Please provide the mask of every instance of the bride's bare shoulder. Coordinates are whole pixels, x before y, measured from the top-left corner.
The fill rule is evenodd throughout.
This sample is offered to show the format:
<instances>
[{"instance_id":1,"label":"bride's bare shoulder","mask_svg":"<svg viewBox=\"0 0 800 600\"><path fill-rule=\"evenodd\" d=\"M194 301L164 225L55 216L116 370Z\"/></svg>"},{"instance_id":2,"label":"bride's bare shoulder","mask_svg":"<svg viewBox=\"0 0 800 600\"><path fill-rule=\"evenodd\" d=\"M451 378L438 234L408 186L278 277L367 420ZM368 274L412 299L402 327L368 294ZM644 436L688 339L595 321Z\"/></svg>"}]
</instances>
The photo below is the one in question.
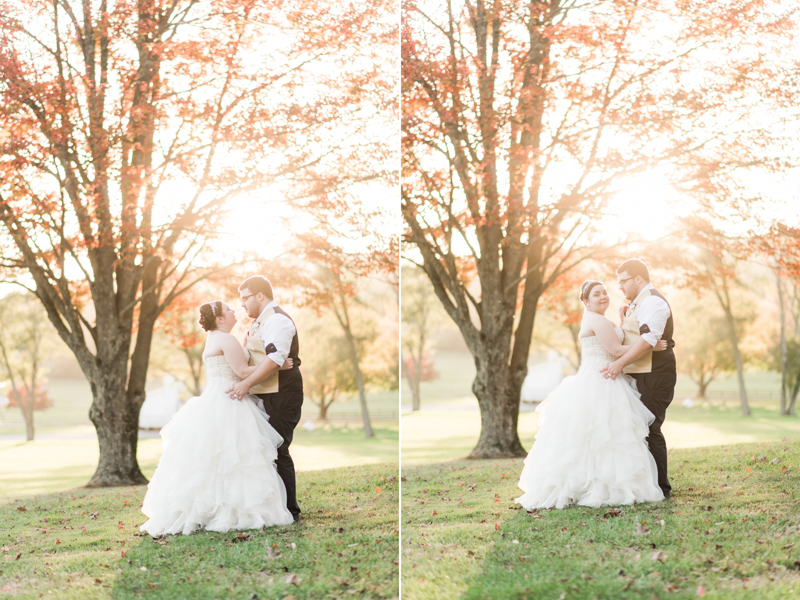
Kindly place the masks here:
<instances>
[{"instance_id":1,"label":"bride's bare shoulder","mask_svg":"<svg viewBox=\"0 0 800 600\"><path fill-rule=\"evenodd\" d=\"M587 310L584 315L582 321L581 329L579 333L579 337L589 337L593 335L596 335L598 330L612 329L614 324L603 315Z\"/></svg>"},{"instance_id":2,"label":"bride's bare shoulder","mask_svg":"<svg viewBox=\"0 0 800 600\"><path fill-rule=\"evenodd\" d=\"M594 335L594 330L593 325L595 322L594 318L596 315L592 311L586 310L583 315L581 322L581 327L579 333L579 338L590 337Z\"/></svg>"},{"instance_id":3,"label":"bride's bare shoulder","mask_svg":"<svg viewBox=\"0 0 800 600\"><path fill-rule=\"evenodd\" d=\"M206 343L206 346L203 353L203 357L223 355L225 350L229 348L233 344L239 345L236 339L232 334L217 330L209 332Z\"/></svg>"}]
</instances>

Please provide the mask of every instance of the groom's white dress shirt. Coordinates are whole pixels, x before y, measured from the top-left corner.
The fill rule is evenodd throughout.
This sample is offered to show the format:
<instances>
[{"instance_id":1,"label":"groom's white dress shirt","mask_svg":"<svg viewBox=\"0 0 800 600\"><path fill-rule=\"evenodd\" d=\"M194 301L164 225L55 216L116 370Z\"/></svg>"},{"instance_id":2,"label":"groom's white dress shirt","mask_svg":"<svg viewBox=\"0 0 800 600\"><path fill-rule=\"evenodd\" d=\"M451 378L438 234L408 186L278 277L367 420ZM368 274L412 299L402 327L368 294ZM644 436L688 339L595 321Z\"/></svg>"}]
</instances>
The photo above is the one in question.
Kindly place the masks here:
<instances>
[{"instance_id":1,"label":"groom's white dress shirt","mask_svg":"<svg viewBox=\"0 0 800 600\"><path fill-rule=\"evenodd\" d=\"M641 337L654 347L661 338L663 334L668 319L670 315L670 310L669 306L665 300L655 295L650 295L642 298L642 294L647 290L655 290L654 286L649 282L640 292L631 304L631 308L636 305L636 317L640 327L646 324L650 331L641 335Z\"/></svg>"},{"instance_id":2,"label":"groom's white dress shirt","mask_svg":"<svg viewBox=\"0 0 800 600\"><path fill-rule=\"evenodd\" d=\"M283 365L289 353L292 340L296 332L295 326L291 319L282 314L277 313L267 318L265 314L270 308L277 307L277 303L273 300L265 308L256 320L259 324L259 329L261 340L265 347L270 343L274 344L277 350L266 355L280 367Z\"/></svg>"}]
</instances>

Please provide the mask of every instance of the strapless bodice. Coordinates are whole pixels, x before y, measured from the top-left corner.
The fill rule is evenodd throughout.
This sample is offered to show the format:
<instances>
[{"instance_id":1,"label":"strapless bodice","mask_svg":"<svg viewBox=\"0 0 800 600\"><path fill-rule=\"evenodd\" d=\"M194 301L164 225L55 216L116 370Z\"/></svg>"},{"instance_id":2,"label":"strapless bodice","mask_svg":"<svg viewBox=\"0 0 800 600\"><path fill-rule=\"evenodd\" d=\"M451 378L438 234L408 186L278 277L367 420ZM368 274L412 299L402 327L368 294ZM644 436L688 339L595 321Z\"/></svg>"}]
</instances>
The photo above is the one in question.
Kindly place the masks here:
<instances>
[{"instance_id":1,"label":"strapless bodice","mask_svg":"<svg viewBox=\"0 0 800 600\"><path fill-rule=\"evenodd\" d=\"M603 366L614 361L617 357L609 353L596 336L588 336L580 339L581 347L581 368L591 365L596 366L598 365ZM624 331L619 327L615 326L614 329L620 343L624 341Z\"/></svg>"},{"instance_id":2,"label":"strapless bodice","mask_svg":"<svg viewBox=\"0 0 800 600\"><path fill-rule=\"evenodd\" d=\"M206 379L209 383L212 379L237 382L241 380L232 369L223 354L204 358L204 362L206 373Z\"/></svg>"}]
</instances>

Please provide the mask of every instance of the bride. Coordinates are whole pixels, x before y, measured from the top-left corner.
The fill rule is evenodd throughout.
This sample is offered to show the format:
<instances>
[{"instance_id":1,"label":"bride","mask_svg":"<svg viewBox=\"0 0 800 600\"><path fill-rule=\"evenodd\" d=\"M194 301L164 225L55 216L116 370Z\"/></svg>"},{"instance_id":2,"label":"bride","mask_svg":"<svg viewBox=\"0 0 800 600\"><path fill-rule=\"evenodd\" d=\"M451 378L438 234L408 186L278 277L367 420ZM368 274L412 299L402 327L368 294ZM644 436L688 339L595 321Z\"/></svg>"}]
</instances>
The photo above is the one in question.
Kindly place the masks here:
<instances>
[{"instance_id":1,"label":"bride","mask_svg":"<svg viewBox=\"0 0 800 600\"><path fill-rule=\"evenodd\" d=\"M142 512L150 518L139 529L153 536L182 533L187 535L199 529L222 532L293 523L293 517L286 507L286 491L274 465L282 438L268 422L268 417L252 395L238 400L230 399L224 391L250 374L256 367L249 366L245 351L230 332L237 322L234 311L220 300L201 305L199 323L208 334L203 356L207 378L206 386L200 396L192 398L175 414L161 431L163 452L143 502Z\"/></svg>"},{"instance_id":2,"label":"bride","mask_svg":"<svg viewBox=\"0 0 800 600\"><path fill-rule=\"evenodd\" d=\"M600 369L624 354L629 347L622 344L624 332L604 316L609 304L609 297L603 283L591 280L582 284L580 298L586 307L579 334L582 355L580 367L576 375L568 377L536 408L541 413L540 426L534 445L525 460L518 486L525 492L515 501L528 509L556 507L561 508L574 504L594 507L663 500L663 494L657 483L657 468L645 442L653 415L641 402L632 379L622 374L614 380L603 378ZM659 342L654 350L665 350L666 342Z\"/></svg>"}]
</instances>

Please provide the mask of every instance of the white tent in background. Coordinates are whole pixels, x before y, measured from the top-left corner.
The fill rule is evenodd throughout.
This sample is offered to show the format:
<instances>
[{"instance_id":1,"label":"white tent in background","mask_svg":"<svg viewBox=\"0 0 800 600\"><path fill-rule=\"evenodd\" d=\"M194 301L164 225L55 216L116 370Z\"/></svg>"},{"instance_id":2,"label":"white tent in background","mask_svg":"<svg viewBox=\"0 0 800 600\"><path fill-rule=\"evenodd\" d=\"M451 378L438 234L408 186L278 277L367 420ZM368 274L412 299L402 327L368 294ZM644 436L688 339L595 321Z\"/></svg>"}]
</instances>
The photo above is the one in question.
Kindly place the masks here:
<instances>
[{"instance_id":1,"label":"white tent in background","mask_svg":"<svg viewBox=\"0 0 800 600\"><path fill-rule=\"evenodd\" d=\"M529 367L521 391L521 402L540 403L549 393L557 387L564 377L565 368L569 362L567 358L552 350L548 350L547 358L545 362Z\"/></svg>"},{"instance_id":2,"label":"white tent in background","mask_svg":"<svg viewBox=\"0 0 800 600\"><path fill-rule=\"evenodd\" d=\"M162 387L156 389L146 393L146 398L141 408L139 418L139 429L160 429L167 423L174 413L181 408L182 404L180 397L183 385L170 375L164 375Z\"/></svg>"}]
</instances>

